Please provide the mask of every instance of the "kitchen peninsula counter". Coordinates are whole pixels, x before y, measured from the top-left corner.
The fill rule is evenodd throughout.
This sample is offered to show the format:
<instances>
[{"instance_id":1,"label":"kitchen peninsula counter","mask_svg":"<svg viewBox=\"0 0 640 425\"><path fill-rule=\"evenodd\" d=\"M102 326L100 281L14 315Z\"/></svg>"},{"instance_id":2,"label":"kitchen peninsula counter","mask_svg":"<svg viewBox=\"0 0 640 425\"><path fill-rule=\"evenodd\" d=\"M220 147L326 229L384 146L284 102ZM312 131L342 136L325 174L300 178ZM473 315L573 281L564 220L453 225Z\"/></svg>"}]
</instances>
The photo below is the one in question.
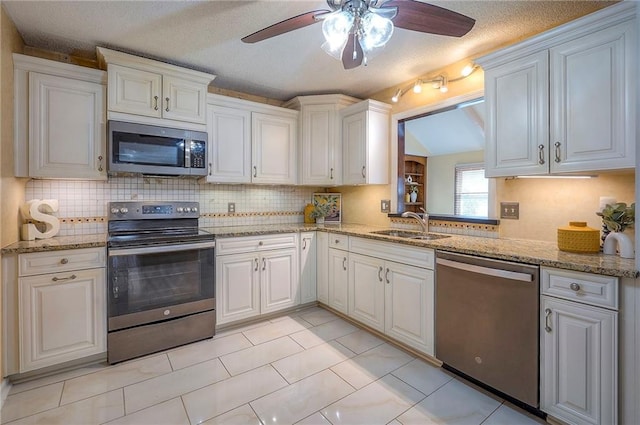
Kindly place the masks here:
<instances>
[{"instance_id":1,"label":"kitchen peninsula counter","mask_svg":"<svg viewBox=\"0 0 640 425\"><path fill-rule=\"evenodd\" d=\"M624 259L614 255L594 254L578 254L560 251L555 242L499 238L495 239L451 234L446 238L431 240L419 240L375 234L369 232L387 229L382 227L352 224L331 224L321 225L301 224L286 224L218 227L204 228L217 237L237 237L308 231L325 231L383 241L389 241L407 245L430 248L445 251L538 265L611 276L635 278L639 275L634 259ZM107 234L94 234L92 235L65 236L33 241L20 241L2 248L1 254L38 252L96 247L106 247Z\"/></svg>"}]
</instances>

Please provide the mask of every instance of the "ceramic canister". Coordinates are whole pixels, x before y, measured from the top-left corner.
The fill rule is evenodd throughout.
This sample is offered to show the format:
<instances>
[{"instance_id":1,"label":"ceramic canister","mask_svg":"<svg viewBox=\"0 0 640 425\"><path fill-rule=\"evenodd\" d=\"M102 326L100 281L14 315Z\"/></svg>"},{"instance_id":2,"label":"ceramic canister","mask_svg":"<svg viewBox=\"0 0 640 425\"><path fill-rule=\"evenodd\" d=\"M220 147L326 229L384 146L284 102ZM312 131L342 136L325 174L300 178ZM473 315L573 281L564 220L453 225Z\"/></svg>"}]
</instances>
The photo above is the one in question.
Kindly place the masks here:
<instances>
[{"instance_id":1,"label":"ceramic canister","mask_svg":"<svg viewBox=\"0 0 640 425\"><path fill-rule=\"evenodd\" d=\"M586 222L574 221L570 221L569 226L557 228L557 239L558 249L564 251L580 253L596 253L600 251L600 232L599 230L588 227Z\"/></svg>"}]
</instances>

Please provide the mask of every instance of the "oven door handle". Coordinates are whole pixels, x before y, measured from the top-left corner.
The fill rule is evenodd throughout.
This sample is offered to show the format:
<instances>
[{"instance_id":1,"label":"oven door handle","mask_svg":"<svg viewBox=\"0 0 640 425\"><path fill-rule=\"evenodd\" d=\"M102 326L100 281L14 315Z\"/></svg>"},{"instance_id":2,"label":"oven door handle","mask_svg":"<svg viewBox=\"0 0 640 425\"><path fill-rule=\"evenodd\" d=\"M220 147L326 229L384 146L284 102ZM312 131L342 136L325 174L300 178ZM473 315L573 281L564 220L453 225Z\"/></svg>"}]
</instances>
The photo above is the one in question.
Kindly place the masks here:
<instances>
[{"instance_id":1,"label":"oven door handle","mask_svg":"<svg viewBox=\"0 0 640 425\"><path fill-rule=\"evenodd\" d=\"M215 246L215 241L208 242L205 242L176 245L158 245L135 248L108 249L108 257L131 255L153 254L158 253L162 253L184 251L214 248Z\"/></svg>"}]
</instances>

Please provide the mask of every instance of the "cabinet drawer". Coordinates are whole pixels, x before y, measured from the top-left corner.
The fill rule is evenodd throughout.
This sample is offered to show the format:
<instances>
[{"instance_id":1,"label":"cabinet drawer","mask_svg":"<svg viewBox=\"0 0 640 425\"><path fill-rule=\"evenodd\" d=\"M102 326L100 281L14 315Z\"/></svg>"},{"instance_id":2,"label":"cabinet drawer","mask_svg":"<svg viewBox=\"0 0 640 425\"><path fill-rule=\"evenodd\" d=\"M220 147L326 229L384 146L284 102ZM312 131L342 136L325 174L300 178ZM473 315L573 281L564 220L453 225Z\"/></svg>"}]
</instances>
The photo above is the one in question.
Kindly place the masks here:
<instances>
[{"instance_id":1,"label":"cabinet drawer","mask_svg":"<svg viewBox=\"0 0 640 425\"><path fill-rule=\"evenodd\" d=\"M297 246L297 233L287 233L285 234L276 234L242 237L220 238L216 238L216 254L221 255L261 251L276 249L291 248Z\"/></svg>"},{"instance_id":2,"label":"cabinet drawer","mask_svg":"<svg viewBox=\"0 0 640 425\"><path fill-rule=\"evenodd\" d=\"M75 270L94 268L105 267L105 248L87 248L85 249L79 249L45 252L31 253L19 255L19 276L26 276Z\"/></svg>"},{"instance_id":3,"label":"cabinet drawer","mask_svg":"<svg viewBox=\"0 0 640 425\"><path fill-rule=\"evenodd\" d=\"M332 248L344 250L348 250L349 246L349 236L340 234L330 233L329 236L329 247Z\"/></svg>"},{"instance_id":4,"label":"cabinet drawer","mask_svg":"<svg viewBox=\"0 0 640 425\"><path fill-rule=\"evenodd\" d=\"M541 291L544 294L566 299L617 310L618 308L618 280L616 277L606 276L542 267L541 270Z\"/></svg>"},{"instance_id":5,"label":"cabinet drawer","mask_svg":"<svg viewBox=\"0 0 640 425\"><path fill-rule=\"evenodd\" d=\"M423 268L433 269L435 253L433 249L411 246L397 243L377 241L364 238L352 237L350 240L350 247L348 251L388 260Z\"/></svg>"}]
</instances>

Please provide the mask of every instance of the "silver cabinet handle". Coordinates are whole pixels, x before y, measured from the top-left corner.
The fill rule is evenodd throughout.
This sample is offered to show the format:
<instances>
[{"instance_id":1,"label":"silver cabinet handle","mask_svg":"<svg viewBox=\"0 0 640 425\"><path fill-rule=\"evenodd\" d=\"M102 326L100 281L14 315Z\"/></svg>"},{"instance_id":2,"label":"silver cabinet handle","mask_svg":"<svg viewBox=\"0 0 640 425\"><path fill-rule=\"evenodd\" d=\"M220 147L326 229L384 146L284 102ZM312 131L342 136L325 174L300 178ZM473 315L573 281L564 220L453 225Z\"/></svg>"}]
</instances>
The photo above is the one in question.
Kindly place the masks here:
<instances>
[{"instance_id":1,"label":"silver cabinet handle","mask_svg":"<svg viewBox=\"0 0 640 425\"><path fill-rule=\"evenodd\" d=\"M263 241L259 241L258 244L259 246L263 246L264 244L264 242Z\"/></svg>"},{"instance_id":2,"label":"silver cabinet handle","mask_svg":"<svg viewBox=\"0 0 640 425\"><path fill-rule=\"evenodd\" d=\"M390 269L388 268L386 268L385 277L386 283L388 284L390 283L389 276Z\"/></svg>"},{"instance_id":3,"label":"silver cabinet handle","mask_svg":"<svg viewBox=\"0 0 640 425\"><path fill-rule=\"evenodd\" d=\"M346 264L347 259L345 256L343 259L343 268L346 272L347 269Z\"/></svg>"},{"instance_id":4,"label":"silver cabinet handle","mask_svg":"<svg viewBox=\"0 0 640 425\"><path fill-rule=\"evenodd\" d=\"M331 168L330 171L330 179L331 179L335 178L333 176L334 168Z\"/></svg>"},{"instance_id":5,"label":"silver cabinet handle","mask_svg":"<svg viewBox=\"0 0 640 425\"><path fill-rule=\"evenodd\" d=\"M158 96L154 96L154 110L158 111L158 98L159 98Z\"/></svg>"},{"instance_id":6,"label":"silver cabinet handle","mask_svg":"<svg viewBox=\"0 0 640 425\"><path fill-rule=\"evenodd\" d=\"M366 166L363 166L362 169L362 177L365 178L366 178L365 172Z\"/></svg>"},{"instance_id":7,"label":"silver cabinet handle","mask_svg":"<svg viewBox=\"0 0 640 425\"><path fill-rule=\"evenodd\" d=\"M113 292L113 296L116 300L119 296L119 289L116 285L115 280L114 282Z\"/></svg>"},{"instance_id":8,"label":"silver cabinet handle","mask_svg":"<svg viewBox=\"0 0 640 425\"><path fill-rule=\"evenodd\" d=\"M545 164L544 153L544 146L545 145L541 144L538 146L539 152L539 164L541 165Z\"/></svg>"},{"instance_id":9,"label":"silver cabinet handle","mask_svg":"<svg viewBox=\"0 0 640 425\"><path fill-rule=\"evenodd\" d=\"M165 98L166 103L166 107L165 111L168 112L169 112L170 108L169 110L169 104L170 98L168 97Z\"/></svg>"},{"instance_id":10,"label":"silver cabinet handle","mask_svg":"<svg viewBox=\"0 0 640 425\"><path fill-rule=\"evenodd\" d=\"M303 245L302 249L305 250L306 250L306 243L307 239L305 238L303 238Z\"/></svg>"},{"instance_id":11,"label":"silver cabinet handle","mask_svg":"<svg viewBox=\"0 0 640 425\"><path fill-rule=\"evenodd\" d=\"M101 172L103 171L103 164L102 166L103 156L101 155L99 156L98 157L98 171Z\"/></svg>"},{"instance_id":12,"label":"silver cabinet handle","mask_svg":"<svg viewBox=\"0 0 640 425\"><path fill-rule=\"evenodd\" d=\"M561 152L560 148L561 144L560 142L557 142L554 144L555 148L555 162L558 163L561 161Z\"/></svg>"},{"instance_id":13,"label":"silver cabinet handle","mask_svg":"<svg viewBox=\"0 0 640 425\"><path fill-rule=\"evenodd\" d=\"M339 244L340 243L339 239L336 239L335 242L335 244Z\"/></svg>"},{"instance_id":14,"label":"silver cabinet handle","mask_svg":"<svg viewBox=\"0 0 640 425\"><path fill-rule=\"evenodd\" d=\"M264 257L262 260L262 271L265 271L266 269L266 260Z\"/></svg>"},{"instance_id":15,"label":"silver cabinet handle","mask_svg":"<svg viewBox=\"0 0 640 425\"><path fill-rule=\"evenodd\" d=\"M381 266L380 265L378 273L379 281L382 282L383 280L382 275L383 267Z\"/></svg>"},{"instance_id":16,"label":"silver cabinet handle","mask_svg":"<svg viewBox=\"0 0 640 425\"><path fill-rule=\"evenodd\" d=\"M69 260L66 258L62 258L60 261L61 264L68 264Z\"/></svg>"},{"instance_id":17,"label":"silver cabinet handle","mask_svg":"<svg viewBox=\"0 0 640 425\"><path fill-rule=\"evenodd\" d=\"M53 277L52 280L54 282L65 281L69 280L73 280L77 278L78 277L74 274L71 275L71 276L63 278Z\"/></svg>"},{"instance_id":18,"label":"silver cabinet handle","mask_svg":"<svg viewBox=\"0 0 640 425\"><path fill-rule=\"evenodd\" d=\"M212 164L213 163L209 162L208 167L208 175L211 176L212 174Z\"/></svg>"},{"instance_id":19,"label":"silver cabinet handle","mask_svg":"<svg viewBox=\"0 0 640 425\"><path fill-rule=\"evenodd\" d=\"M547 308L546 310L545 308L545 331L549 333L550 331L551 333L552 329L550 326L550 320L552 312L551 309Z\"/></svg>"},{"instance_id":20,"label":"silver cabinet handle","mask_svg":"<svg viewBox=\"0 0 640 425\"><path fill-rule=\"evenodd\" d=\"M570 285L570 289L577 292L580 291L581 287L578 283L572 282Z\"/></svg>"},{"instance_id":21,"label":"silver cabinet handle","mask_svg":"<svg viewBox=\"0 0 640 425\"><path fill-rule=\"evenodd\" d=\"M259 265L258 258L256 258L254 259L255 265L254 271L258 271Z\"/></svg>"},{"instance_id":22,"label":"silver cabinet handle","mask_svg":"<svg viewBox=\"0 0 640 425\"><path fill-rule=\"evenodd\" d=\"M253 166L253 177L257 177L257 166Z\"/></svg>"}]
</instances>

